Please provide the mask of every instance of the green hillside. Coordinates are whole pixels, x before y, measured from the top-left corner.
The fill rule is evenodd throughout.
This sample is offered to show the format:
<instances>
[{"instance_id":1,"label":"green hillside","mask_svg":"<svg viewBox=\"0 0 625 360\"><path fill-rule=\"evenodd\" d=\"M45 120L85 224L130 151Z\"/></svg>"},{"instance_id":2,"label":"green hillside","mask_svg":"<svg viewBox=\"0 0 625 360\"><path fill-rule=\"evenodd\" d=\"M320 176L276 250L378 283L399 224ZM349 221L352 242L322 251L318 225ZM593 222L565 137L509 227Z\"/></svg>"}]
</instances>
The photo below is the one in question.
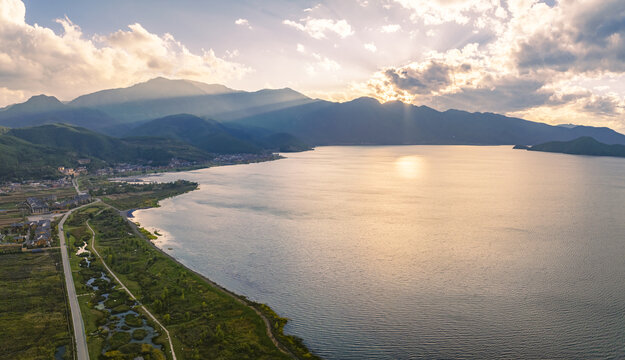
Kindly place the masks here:
<instances>
[{"instance_id":1,"label":"green hillside","mask_svg":"<svg viewBox=\"0 0 625 360\"><path fill-rule=\"evenodd\" d=\"M12 129L6 133L32 143L57 148L86 157L94 157L105 160L112 161L123 161L127 160L132 156L128 153L132 148L120 140L100 134L90 130L72 125L62 124L51 124L32 127Z\"/></svg>"},{"instance_id":2,"label":"green hillside","mask_svg":"<svg viewBox=\"0 0 625 360\"><path fill-rule=\"evenodd\" d=\"M30 143L21 139L5 134L0 135L0 181L17 181L27 179L50 179L59 177L60 173L57 171L57 167L69 165L76 162L76 157L62 150Z\"/></svg>"},{"instance_id":3,"label":"green hillside","mask_svg":"<svg viewBox=\"0 0 625 360\"><path fill-rule=\"evenodd\" d=\"M150 121L132 130L131 133L142 136L164 137L186 142L198 148L208 152L225 154L232 153L258 153L261 149L255 144L247 140L234 136L229 133L228 129L216 121L203 119L193 115L185 114L178 114Z\"/></svg>"},{"instance_id":4,"label":"green hillside","mask_svg":"<svg viewBox=\"0 0 625 360\"><path fill-rule=\"evenodd\" d=\"M61 175L56 169L60 166L75 167L79 158L88 158L92 160L88 166L90 170L112 165L118 163L147 164L155 166L167 165L173 158L185 161L196 162L208 161L214 156L187 143L174 139L150 137L137 137L125 139L119 139L100 134L87 129L65 124L52 124L26 128L12 129L0 131L0 181L9 181L29 179L55 178Z\"/></svg>"}]
</instances>

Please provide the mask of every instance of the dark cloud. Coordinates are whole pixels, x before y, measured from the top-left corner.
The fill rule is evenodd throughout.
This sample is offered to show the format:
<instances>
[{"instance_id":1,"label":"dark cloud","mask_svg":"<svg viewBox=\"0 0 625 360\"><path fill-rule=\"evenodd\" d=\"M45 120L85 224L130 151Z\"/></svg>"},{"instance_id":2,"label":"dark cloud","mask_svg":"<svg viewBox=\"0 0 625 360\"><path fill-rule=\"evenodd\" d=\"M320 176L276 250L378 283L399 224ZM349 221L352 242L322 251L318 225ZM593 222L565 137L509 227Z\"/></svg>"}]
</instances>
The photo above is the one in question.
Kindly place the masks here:
<instances>
[{"instance_id":1,"label":"dark cloud","mask_svg":"<svg viewBox=\"0 0 625 360\"><path fill-rule=\"evenodd\" d=\"M414 94L428 94L449 86L452 82L451 74L452 69L449 65L431 62L423 69L414 69L409 67L399 68L393 68L387 69L384 73L387 78L388 84L393 86L394 88Z\"/></svg>"},{"instance_id":2,"label":"dark cloud","mask_svg":"<svg viewBox=\"0 0 625 360\"><path fill-rule=\"evenodd\" d=\"M619 104L615 99L608 97L601 97L597 98L589 98L583 106L583 110L590 113L610 116L614 116L618 115L618 108Z\"/></svg>"},{"instance_id":3,"label":"dark cloud","mask_svg":"<svg viewBox=\"0 0 625 360\"><path fill-rule=\"evenodd\" d=\"M607 71L620 72L625 71L625 0L611 0L592 3L578 8L576 12L567 13L565 17L558 20L561 22L543 30L539 31L519 45L515 55L516 64L524 71L537 71L545 69L553 70L562 72L571 70L579 72L586 72Z\"/></svg>"},{"instance_id":4,"label":"dark cloud","mask_svg":"<svg viewBox=\"0 0 625 360\"><path fill-rule=\"evenodd\" d=\"M542 89L543 83L534 79L528 78L509 77L494 79L487 76L478 88L466 87L455 93L439 95L431 100L432 105L440 109L447 109L452 108L473 111L483 111L503 113L513 111L521 110L545 104L553 95L552 91Z\"/></svg>"}]
</instances>

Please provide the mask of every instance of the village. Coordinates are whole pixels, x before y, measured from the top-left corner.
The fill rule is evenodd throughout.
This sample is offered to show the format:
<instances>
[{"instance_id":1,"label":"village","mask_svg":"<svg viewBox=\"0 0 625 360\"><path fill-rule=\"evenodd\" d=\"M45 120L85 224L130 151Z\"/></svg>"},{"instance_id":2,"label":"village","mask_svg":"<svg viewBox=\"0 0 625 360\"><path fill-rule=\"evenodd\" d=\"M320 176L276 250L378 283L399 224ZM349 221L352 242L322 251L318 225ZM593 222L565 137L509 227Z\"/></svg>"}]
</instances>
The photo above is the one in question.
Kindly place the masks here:
<instances>
[{"instance_id":1,"label":"village","mask_svg":"<svg viewBox=\"0 0 625 360\"><path fill-rule=\"evenodd\" d=\"M0 246L16 246L21 244L23 251L53 246L52 233L54 219L69 210L93 201L91 195L85 193L75 194L74 189L74 179L81 175L86 175L90 173L99 177L106 177L114 175L130 175L134 173L144 173L196 167L205 167L246 163L273 160L281 157L277 154L226 154L217 156L209 162L199 163L173 159L165 166L157 166L130 164L117 164L112 167L88 170L87 166L92 162L88 159L79 159L77 168L59 167L58 171L65 176L59 179L17 182L12 182L0 184ZM22 199L17 201L13 197ZM31 196L25 194L36 194Z\"/></svg>"},{"instance_id":2,"label":"village","mask_svg":"<svg viewBox=\"0 0 625 360\"><path fill-rule=\"evenodd\" d=\"M56 217L68 210L91 202L91 196L87 194L79 194L72 197L61 200L57 199L57 196L53 195L42 198L30 197L22 204L22 208L30 214L31 220L13 223L0 231L0 244L5 245L9 245L22 244L22 251L26 251L29 249L52 247L53 242L52 229L52 222Z\"/></svg>"}]
</instances>

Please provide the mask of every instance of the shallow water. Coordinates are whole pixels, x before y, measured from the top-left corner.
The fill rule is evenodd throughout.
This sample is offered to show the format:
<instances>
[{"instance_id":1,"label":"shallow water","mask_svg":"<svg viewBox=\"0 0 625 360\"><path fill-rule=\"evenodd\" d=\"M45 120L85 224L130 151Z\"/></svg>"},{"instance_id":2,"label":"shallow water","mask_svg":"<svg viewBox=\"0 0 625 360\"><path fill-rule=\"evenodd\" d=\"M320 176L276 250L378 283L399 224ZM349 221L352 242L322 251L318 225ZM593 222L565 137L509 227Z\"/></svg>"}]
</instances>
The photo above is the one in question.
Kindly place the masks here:
<instances>
[{"instance_id":1,"label":"shallow water","mask_svg":"<svg viewBox=\"0 0 625 360\"><path fill-rule=\"evenodd\" d=\"M232 290L272 306L280 315L291 318L287 331L301 337L318 354L329 359L491 358L625 358L625 159L587 157L522 151L501 147L439 146L399 146L395 147L322 147L314 151L289 155L288 159L265 163L215 168L160 176L159 180L186 179L200 182L200 190L161 202L161 208L136 211L137 222L164 234L159 246L187 265Z\"/></svg>"}]
</instances>

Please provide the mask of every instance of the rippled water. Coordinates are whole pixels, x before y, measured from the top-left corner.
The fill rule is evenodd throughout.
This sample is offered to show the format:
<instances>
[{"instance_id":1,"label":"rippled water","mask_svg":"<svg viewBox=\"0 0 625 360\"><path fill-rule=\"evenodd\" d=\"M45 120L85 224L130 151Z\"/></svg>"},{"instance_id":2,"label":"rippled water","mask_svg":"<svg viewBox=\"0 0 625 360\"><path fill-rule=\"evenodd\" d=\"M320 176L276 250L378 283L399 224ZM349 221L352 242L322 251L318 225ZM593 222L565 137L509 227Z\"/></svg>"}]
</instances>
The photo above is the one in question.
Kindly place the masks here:
<instances>
[{"instance_id":1,"label":"rippled water","mask_svg":"<svg viewBox=\"0 0 625 360\"><path fill-rule=\"evenodd\" d=\"M225 167L161 176L163 180L182 178L200 182L200 190L161 202L162 208L137 211L138 222L165 234L161 246L187 265L232 290L272 306L279 314L292 318L287 331L301 337L318 354L330 359L484 358L488 357L529 358L625 358L625 160L520 151L509 147L403 146L399 147L322 147L314 151L289 155L288 159L258 164Z\"/></svg>"}]
</instances>

